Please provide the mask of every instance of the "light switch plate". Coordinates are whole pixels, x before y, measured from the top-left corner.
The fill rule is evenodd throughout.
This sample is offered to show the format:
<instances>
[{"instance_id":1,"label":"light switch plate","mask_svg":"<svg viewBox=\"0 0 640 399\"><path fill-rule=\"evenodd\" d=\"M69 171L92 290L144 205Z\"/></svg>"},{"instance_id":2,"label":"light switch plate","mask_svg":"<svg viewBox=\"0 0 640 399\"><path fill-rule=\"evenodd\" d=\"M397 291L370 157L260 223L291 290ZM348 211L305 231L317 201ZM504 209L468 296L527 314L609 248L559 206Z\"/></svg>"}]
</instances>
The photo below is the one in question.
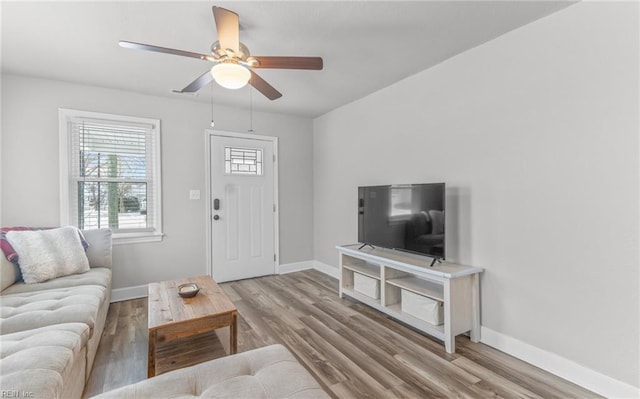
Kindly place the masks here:
<instances>
[{"instance_id":1,"label":"light switch plate","mask_svg":"<svg viewBox=\"0 0 640 399\"><path fill-rule=\"evenodd\" d=\"M200 198L200 190L190 190L189 193L189 198L192 200L199 200Z\"/></svg>"}]
</instances>

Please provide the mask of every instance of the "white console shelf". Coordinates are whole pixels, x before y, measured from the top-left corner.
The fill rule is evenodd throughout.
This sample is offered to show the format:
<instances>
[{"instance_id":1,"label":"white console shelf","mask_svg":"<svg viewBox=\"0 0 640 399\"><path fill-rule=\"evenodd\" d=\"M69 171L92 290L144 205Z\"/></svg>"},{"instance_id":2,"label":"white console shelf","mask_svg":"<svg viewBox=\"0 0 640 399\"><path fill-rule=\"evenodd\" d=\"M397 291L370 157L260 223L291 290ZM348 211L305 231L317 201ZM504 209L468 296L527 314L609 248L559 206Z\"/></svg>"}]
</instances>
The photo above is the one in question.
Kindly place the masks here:
<instances>
[{"instance_id":1,"label":"white console shelf","mask_svg":"<svg viewBox=\"0 0 640 399\"><path fill-rule=\"evenodd\" d=\"M455 353L455 336L468 332L472 342L479 342L480 336L479 275L484 269L442 262L430 267L430 259L398 251L366 247L359 249L360 244L336 246L339 253L340 277L339 293L341 297L347 295L419 330L443 341L447 352ZM427 298L436 302L426 301L440 306L444 315L442 324L427 321L426 312L424 317L418 317L403 311L402 298L410 295L414 298ZM371 291L367 294L356 290L354 282L357 278L378 285L378 291Z\"/></svg>"}]
</instances>

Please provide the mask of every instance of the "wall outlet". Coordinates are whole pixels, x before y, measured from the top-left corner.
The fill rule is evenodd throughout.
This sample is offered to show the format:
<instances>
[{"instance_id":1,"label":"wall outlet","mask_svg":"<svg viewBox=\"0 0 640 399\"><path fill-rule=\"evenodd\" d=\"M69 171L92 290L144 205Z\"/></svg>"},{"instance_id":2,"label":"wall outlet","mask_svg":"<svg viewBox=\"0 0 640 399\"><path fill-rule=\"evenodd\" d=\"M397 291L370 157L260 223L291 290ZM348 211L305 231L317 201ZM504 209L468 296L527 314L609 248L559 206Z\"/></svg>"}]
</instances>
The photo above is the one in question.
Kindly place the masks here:
<instances>
[{"instance_id":1,"label":"wall outlet","mask_svg":"<svg viewBox=\"0 0 640 399\"><path fill-rule=\"evenodd\" d=\"M199 200L200 198L200 190L190 190L189 193L189 199L192 200Z\"/></svg>"}]
</instances>

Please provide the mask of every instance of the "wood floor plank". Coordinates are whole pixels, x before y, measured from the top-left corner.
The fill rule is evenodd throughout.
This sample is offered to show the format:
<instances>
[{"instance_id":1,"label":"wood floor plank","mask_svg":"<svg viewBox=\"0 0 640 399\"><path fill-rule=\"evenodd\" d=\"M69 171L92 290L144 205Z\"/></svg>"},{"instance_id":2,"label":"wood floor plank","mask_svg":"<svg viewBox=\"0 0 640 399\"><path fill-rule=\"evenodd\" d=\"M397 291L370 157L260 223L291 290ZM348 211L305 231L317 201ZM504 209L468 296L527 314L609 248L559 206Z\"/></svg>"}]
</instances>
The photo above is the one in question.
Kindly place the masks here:
<instances>
[{"instance_id":1,"label":"wood floor plank","mask_svg":"<svg viewBox=\"0 0 640 399\"><path fill-rule=\"evenodd\" d=\"M394 372L403 382L395 386L402 392L404 392L412 390L436 396L436 392L432 390L428 383L427 385L422 376L396 359L394 355L406 352L402 342L395 340L389 341L382 345L378 344L384 340L376 338L376 329L359 329L355 330L348 328L343 328L338 331L341 336L347 341L358 347L362 351L366 353L376 363ZM346 318L351 322L353 318ZM418 355L423 352L418 350ZM349 326L354 325L349 322Z\"/></svg>"},{"instance_id":2,"label":"wood floor plank","mask_svg":"<svg viewBox=\"0 0 640 399\"><path fill-rule=\"evenodd\" d=\"M404 383L390 389L387 393L387 397L392 398L404 398L408 399L423 398L444 398L445 396L439 393L428 387L419 388L413 385L408 384Z\"/></svg>"},{"instance_id":3,"label":"wood floor plank","mask_svg":"<svg viewBox=\"0 0 640 399\"><path fill-rule=\"evenodd\" d=\"M380 392L384 392L387 389L377 381L348 356L332 345L321 336L312 330L304 328L298 331L298 334L315 348L324 354L334 368L338 369L347 378L347 382L350 384L350 388L361 394L364 397L376 398Z\"/></svg>"},{"instance_id":4,"label":"wood floor plank","mask_svg":"<svg viewBox=\"0 0 640 399\"><path fill-rule=\"evenodd\" d=\"M264 322L261 316L261 312L254 308L252 304L245 300L242 300L235 303L239 314L239 318L251 328L251 332L253 335L251 341L259 345L258 347L279 343L273 333ZM248 345L249 341L245 340L246 332L240 331L238 339L239 344L238 351L242 352L243 351L254 349L255 347ZM240 346L240 342L242 342L243 346Z\"/></svg>"},{"instance_id":5,"label":"wood floor plank","mask_svg":"<svg viewBox=\"0 0 640 399\"><path fill-rule=\"evenodd\" d=\"M478 364L538 395L547 398L556 398L560 399L571 398L591 398L600 396L593 393L543 370L522 361L488 346L484 345L469 345L467 341L461 341L461 345L455 347L461 354L461 355Z\"/></svg>"},{"instance_id":6,"label":"wood floor plank","mask_svg":"<svg viewBox=\"0 0 640 399\"><path fill-rule=\"evenodd\" d=\"M310 370L315 370L320 379L327 387L341 382L347 380L347 377L341 372L315 347L304 338L309 333L304 329L292 331L286 324L278 323L271 318L266 318L265 321L273 331L282 341L281 343L287 346L296 357Z\"/></svg>"},{"instance_id":7,"label":"wood floor plank","mask_svg":"<svg viewBox=\"0 0 640 399\"><path fill-rule=\"evenodd\" d=\"M516 397L521 398L542 399L544 398L511 381L488 369L464 357L460 357L451 362L454 364L479 378L481 380L470 388L473 390L483 394L483 396L488 396L506 398Z\"/></svg>"},{"instance_id":8,"label":"wood floor plank","mask_svg":"<svg viewBox=\"0 0 640 399\"><path fill-rule=\"evenodd\" d=\"M460 355L457 353L450 354L446 352L443 343L430 336L421 333L409 326L403 324L374 309L355 301L351 301L350 306L354 311L359 312L357 316L359 320L370 319L390 330L407 340L407 344L414 346L428 349L432 353L436 354L444 359L453 360Z\"/></svg>"},{"instance_id":9,"label":"wood floor plank","mask_svg":"<svg viewBox=\"0 0 640 399\"><path fill-rule=\"evenodd\" d=\"M313 331L342 353L349 353L350 360L357 364L360 368L377 381L381 385L385 388L385 390L402 383L401 379L386 368L384 364L379 363L375 358L371 357L371 353L366 353L360 349L350 341L345 339L341 334L341 331L335 331L328 328L325 324L313 317L305 317L301 320ZM379 356L377 360L384 360L387 364L391 361L383 356Z\"/></svg>"},{"instance_id":10,"label":"wood floor plank","mask_svg":"<svg viewBox=\"0 0 640 399\"><path fill-rule=\"evenodd\" d=\"M424 376L426 380L430 381L430 386L435 390L447 397L473 398L477 395L468 387L470 386L480 381L480 380L464 374L450 368L441 368L441 365L435 364L425 361L407 353L396 355L397 359L418 373Z\"/></svg>"},{"instance_id":11,"label":"wood floor plank","mask_svg":"<svg viewBox=\"0 0 640 399\"><path fill-rule=\"evenodd\" d=\"M314 303L316 299L311 297L304 292L296 289L295 284L290 278L286 276L285 277L277 276L280 278L266 279L261 281L263 287L270 292L277 292L281 294L276 297L281 300L284 308L302 309Z\"/></svg>"},{"instance_id":12,"label":"wood floor plank","mask_svg":"<svg viewBox=\"0 0 640 399\"><path fill-rule=\"evenodd\" d=\"M238 352L243 352L255 348L257 348L268 345L265 341L246 321L243 317L239 316L237 321L238 325L238 340L237 344L238 348ZM239 302L235 302L236 306L237 306Z\"/></svg>"},{"instance_id":13,"label":"wood floor plank","mask_svg":"<svg viewBox=\"0 0 640 399\"><path fill-rule=\"evenodd\" d=\"M315 270L306 271L219 284L238 308L238 348L240 352L276 343L284 344L333 398L447 398L597 398L595 394L485 345L471 342L464 335L456 338L456 354L446 354L443 343L392 319L376 310L348 298L338 298L338 281ZM89 397L146 378L147 344L147 298L111 304L92 374L83 397Z\"/></svg>"},{"instance_id":14,"label":"wood floor plank","mask_svg":"<svg viewBox=\"0 0 640 399\"><path fill-rule=\"evenodd\" d=\"M111 304L108 313L100 343L96 355L91 375L86 385L83 397L90 397L115 388L139 381L146 378L147 345L147 302L146 298L121 302Z\"/></svg>"},{"instance_id":15,"label":"wood floor plank","mask_svg":"<svg viewBox=\"0 0 640 399\"><path fill-rule=\"evenodd\" d=\"M226 284L223 288L226 294L233 303L242 299L240 295L236 292L231 284Z\"/></svg>"},{"instance_id":16,"label":"wood floor plank","mask_svg":"<svg viewBox=\"0 0 640 399\"><path fill-rule=\"evenodd\" d=\"M327 275L316 270L310 269L312 270L307 270L302 273L292 273L291 275L299 282L305 282L320 288L328 294L334 297L338 297L338 289L337 280Z\"/></svg>"},{"instance_id":17,"label":"wood floor plank","mask_svg":"<svg viewBox=\"0 0 640 399\"><path fill-rule=\"evenodd\" d=\"M314 304L315 307L332 319L338 320L345 327L346 335L350 330L360 335L365 335L372 344L391 355L402 352L408 348L403 345L405 340L400 336L394 332L382 327L372 320L367 318L361 318L357 311L349 315L341 310L341 305L336 305L326 301L321 301Z\"/></svg>"},{"instance_id":18,"label":"wood floor plank","mask_svg":"<svg viewBox=\"0 0 640 399\"><path fill-rule=\"evenodd\" d=\"M303 328L302 324L296 316L294 308L289 307L280 300L274 295L270 295L262 288L257 278L253 280L243 280L241 284L235 284L234 288L242 297L246 301L250 303L259 310L263 312L267 312L271 309L278 309L280 315L283 321L296 328Z\"/></svg>"}]
</instances>

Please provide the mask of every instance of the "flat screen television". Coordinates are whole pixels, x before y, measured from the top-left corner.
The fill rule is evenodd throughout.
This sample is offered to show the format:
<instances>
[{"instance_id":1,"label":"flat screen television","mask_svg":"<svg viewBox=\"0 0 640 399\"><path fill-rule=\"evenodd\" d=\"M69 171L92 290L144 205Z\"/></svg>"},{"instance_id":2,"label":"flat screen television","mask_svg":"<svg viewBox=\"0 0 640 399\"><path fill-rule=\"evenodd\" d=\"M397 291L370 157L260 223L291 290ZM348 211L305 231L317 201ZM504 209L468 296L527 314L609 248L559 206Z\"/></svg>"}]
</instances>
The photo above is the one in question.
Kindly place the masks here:
<instances>
[{"instance_id":1,"label":"flat screen television","mask_svg":"<svg viewBox=\"0 0 640 399\"><path fill-rule=\"evenodd\" d=\"M358 187L358 241L364 245L406 251L424 255L436 259L445 259L445 183L430 183L428 184L413 184Z\"/></svg>"}]
</instances>

